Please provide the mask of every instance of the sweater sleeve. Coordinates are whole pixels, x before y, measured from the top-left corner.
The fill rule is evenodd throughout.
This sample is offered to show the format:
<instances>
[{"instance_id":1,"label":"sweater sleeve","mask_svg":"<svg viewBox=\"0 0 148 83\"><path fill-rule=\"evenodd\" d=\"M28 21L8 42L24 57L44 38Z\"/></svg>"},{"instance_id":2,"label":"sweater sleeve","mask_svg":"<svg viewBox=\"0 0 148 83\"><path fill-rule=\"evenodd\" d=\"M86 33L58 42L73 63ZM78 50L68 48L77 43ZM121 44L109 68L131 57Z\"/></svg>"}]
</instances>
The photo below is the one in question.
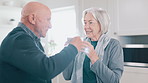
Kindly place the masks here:
<instances>
[{"instance_id":1,"label":"sweater sleeve","mask_svg":"<svg viewBox=\"0 0 148 83\"><path fill-rule=\"evenodd\" d=\"M33 39L29 36L25 34L23 34L12 40L11 42L13 45L13 46L9 48L14 48L11 50L12 54L11 56L7 57L8 62L17 68L27 73L40 78L45 79L51 79L53 78L64 70L68 65L75 57L78 52L77 51L76 47L70 44L70 45L66 47L60 52L51 57L47 57L35 44Z\"/></svg>"},{"instance_id":2,"label":"sweater sleeve","mask_svg":"<svg viewBox=\"0 0 148 83\"><path fill-rule=\"evenodd\" d=\"M91 66L91 70L96 74L97 79L101 80L102 82L103 83L119 83L123 70L123 63L124 65L123 60L123 53L122 48L119 43L118 41L115 41L111 48L111 49L110 53L106 53L111 55L106 55L109 56L110 56L109 59L108 65L105 65L102 61L98 60Z\"/></svg>"},{"instance_id":3,"label":"sweater sleeve","mask_svg":"<svg viewBox=\"0 0 148 83\"><path fill-rule=\"evenodd\" d=\"M71 80L71 78L73 70L74 64L74 59L63 72L64 73L62 73L65 80Z\"/></svg>"}]
</instances>

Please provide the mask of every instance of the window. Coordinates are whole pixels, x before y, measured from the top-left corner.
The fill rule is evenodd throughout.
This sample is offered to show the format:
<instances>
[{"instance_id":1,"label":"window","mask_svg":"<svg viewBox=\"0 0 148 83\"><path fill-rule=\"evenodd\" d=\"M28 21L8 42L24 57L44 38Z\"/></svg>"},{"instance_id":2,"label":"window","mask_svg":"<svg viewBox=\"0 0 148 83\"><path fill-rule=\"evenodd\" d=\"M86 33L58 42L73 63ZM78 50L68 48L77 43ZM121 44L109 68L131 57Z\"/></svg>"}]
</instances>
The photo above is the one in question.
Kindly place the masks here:
<instances>
[{"instance_id":1,"label":"window","mask_svg":"<svg viewBox=\"0 0 148 83\"><path fill-rule=\"evenodd\" d=\"M48 44L49 42L48 53L50 55L52 55L60 51L64 48L64 45L67 39L67 37L72 37L76 35L76 17L75 10L74 6L70 6L72 7L67 7L55 9L52 9L51 20L52 25L52 29L49 29L48 34L47 32L48 36Z\"/></svg>"}]
</instances>

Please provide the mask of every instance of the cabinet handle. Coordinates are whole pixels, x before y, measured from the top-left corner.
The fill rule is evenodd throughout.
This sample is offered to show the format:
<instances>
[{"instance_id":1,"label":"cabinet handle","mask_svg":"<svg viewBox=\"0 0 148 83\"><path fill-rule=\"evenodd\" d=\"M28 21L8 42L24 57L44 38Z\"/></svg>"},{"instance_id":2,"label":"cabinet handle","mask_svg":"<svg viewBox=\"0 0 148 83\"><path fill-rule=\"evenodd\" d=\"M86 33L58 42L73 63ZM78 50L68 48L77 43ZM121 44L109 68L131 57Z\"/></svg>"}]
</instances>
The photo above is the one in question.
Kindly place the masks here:
<instances>
[{"instance_id":1,"label":"cabinet handle","mask_svg":"<svg viewBox=\"0 0 148 83\"><path fill-rule=\"evenodd\" d=\"M112 33L115 35L117 35L117 32Z\"/></svg>"},{"instance_id":2,"label":"cabinet handle","mask_svg":"<svg viewBox=\"0 0 148 83\"><path fill-rule=\"evenodd\" d=\"M128 62L124 62L124 66L137 67L148 68L148 64L146 63L140 63Z\"/></svg>"}]
</instances>

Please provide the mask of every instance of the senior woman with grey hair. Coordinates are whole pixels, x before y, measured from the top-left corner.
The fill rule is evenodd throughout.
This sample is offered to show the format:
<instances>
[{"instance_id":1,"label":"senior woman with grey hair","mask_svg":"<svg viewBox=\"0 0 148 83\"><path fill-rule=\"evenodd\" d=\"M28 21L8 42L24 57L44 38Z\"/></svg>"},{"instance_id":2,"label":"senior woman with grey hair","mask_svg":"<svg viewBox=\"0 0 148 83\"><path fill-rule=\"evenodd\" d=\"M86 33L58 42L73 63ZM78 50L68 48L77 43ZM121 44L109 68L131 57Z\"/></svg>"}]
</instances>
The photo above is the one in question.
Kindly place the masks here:
<instances>
[{"instance_id":1,"label":"senior woman with grey hair","mask_svg":"<svg viewBox=\"0 0 148 83\"><path fill-rule=\"evenodd\" d=\"M83 11L83 15L82 20L84 24L84 29L86 36L86 38L84 38L84 42L88 45L83 47L85 48L82 50L87 50L84 52L79 52L74 61L70 63L68 67L64 70L63 75L66 81L67 80L71 80L72 83L119 83L123 72L123 50L118 40L111 38L105 34L109 31L108 30L110 23L110 19L108 13L104 10L100 8L99 9L95 8L90 8Z\"/></svg>"}]
</instances>

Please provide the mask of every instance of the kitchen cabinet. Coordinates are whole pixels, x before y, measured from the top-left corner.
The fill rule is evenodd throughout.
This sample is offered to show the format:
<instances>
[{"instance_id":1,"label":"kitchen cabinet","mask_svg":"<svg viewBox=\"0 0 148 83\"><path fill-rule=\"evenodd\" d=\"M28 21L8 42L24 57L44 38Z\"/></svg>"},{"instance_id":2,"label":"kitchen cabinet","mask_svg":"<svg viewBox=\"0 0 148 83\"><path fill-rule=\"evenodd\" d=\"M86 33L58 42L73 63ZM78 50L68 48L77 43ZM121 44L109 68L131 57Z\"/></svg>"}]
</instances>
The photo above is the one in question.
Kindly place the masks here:
<instances>
[{"instance_id":1,"label":"kitchen cabinet","mask_svg":"<svg viewBox=\"0 0 148 83\"><path fill-rule=\"evenodd\" d=\"M132 67L125 66L124 69L123 75L121 79L121 83L148 83L148 78L147 80L148 74L148 68Z\"/></svg>"},{"instance_id":2,"label":"kitchen cabinet","mask_svg":"<svg viewBox=\"0 0 148 83\"><path fill-rule=\"evenodd\" d=\"M109 30L110 35L114 37L118 37L117 38L120 36L127 36L148 35L148 22L147 24L148 20L148 0L108 0L106 4L107 4L107 9L109 13L111 20L111 26Z\"/></svg>"},{"instance_id":3,"label":"kitchen cabinet","mask_svg":"<svg viewBox=\"0 0 148 83\"><path fill-rule=\"evenodd\" d=\"M100 7L107 10L109 14L111 21L111 25L109 29L109 33L108 33L110 36L118 39L119 36L127 36L144 35L148 35L148 17L148 0L96 0L93 1L89 0L77 0L77 10L78 8L77 13L77 23L78 27L81 27L81 14L84 9L91 7ZM82 32L82 30L79 31Z\"/></svg>"},{"instance_id":4,"label":"kitchen cabinet","mask_svg":"<svg viewBox=\"0 0 148 83\"><path fill-rule=\"evenodd\" d=\"M118 26L118 35L121 36L136 35L148 35L148 22L147 24L148 20L148 0L117 0L117 16L118 24L117 22Z\"/></svg>"}]
</instances>

